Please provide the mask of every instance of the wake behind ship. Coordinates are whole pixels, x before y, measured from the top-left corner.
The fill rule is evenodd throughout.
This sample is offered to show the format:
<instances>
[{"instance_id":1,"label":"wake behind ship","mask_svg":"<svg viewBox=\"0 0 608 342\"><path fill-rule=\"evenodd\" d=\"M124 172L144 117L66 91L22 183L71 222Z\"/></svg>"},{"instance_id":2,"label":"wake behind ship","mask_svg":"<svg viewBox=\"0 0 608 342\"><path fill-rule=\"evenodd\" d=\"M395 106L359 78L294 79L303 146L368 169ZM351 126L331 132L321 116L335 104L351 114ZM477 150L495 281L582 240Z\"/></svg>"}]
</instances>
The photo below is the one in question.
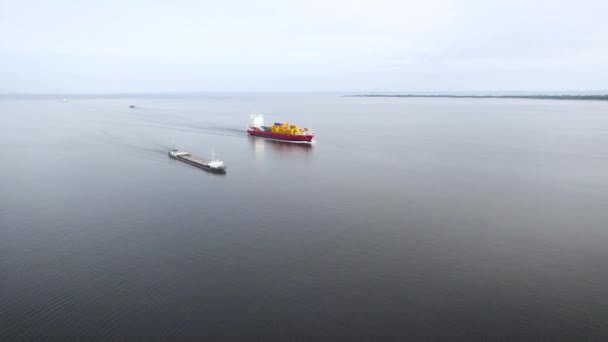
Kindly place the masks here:
<instances>
[{"instance_id":1,"label":"wake behind ship","mask_svg":"<svg viewBox=\"0 0 608 342\"><path fill-rule=\"evenodd\" d=\"M264 122L263 115L258 113L254 113L250 115L250 123L247 131L250 135L276 140L299 143L312 143L316 133L306 128L300 128L295 125L289 125L289 123L276 123L272 126L264 126Z\"/></svg>"}]
</instances>

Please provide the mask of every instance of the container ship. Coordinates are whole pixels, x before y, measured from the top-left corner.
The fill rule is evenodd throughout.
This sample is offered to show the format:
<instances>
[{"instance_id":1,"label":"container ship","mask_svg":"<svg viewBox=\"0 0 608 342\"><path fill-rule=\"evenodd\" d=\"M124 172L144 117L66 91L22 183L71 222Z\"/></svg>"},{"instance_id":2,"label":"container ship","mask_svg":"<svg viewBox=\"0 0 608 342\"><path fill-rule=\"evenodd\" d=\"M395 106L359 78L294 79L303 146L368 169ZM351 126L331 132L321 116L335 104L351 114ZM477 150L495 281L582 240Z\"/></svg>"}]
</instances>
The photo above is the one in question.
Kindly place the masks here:
<instances>
[{"instance_id":1,"label":"container ship","mask_svg":"<svg viewBox=\"0 0 608 342\"><path fill-rule=\"evenodd\" d=\"M315 137L315 133L307 128L299 128L298 126L287 123L276 123L272 126L264 126L264 122L263 115L258 113L254 113L250 115L250 123L247 132L254 136L283 141L299 143L313 143L313 138Z\"/></svg>"}]
</instances>

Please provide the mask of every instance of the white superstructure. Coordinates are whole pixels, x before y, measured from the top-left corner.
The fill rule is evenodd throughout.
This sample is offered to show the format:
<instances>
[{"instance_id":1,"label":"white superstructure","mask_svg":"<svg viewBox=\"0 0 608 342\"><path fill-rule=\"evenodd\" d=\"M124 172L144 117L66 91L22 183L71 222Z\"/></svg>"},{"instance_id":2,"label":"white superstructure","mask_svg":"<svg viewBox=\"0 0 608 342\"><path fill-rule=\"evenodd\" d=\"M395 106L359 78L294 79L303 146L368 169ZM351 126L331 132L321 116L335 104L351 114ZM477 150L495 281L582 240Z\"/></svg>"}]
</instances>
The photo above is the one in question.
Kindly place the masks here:
<instances>
[{"instance_id":1,"label":"white superstructure","mask_svg":"<svg viewBox=\"0 0 608 342\"><path fill-rule=\"evenodd\" d=\"M249 127L255 127L259 128L263 126L264 124L263 114L257 113L253 112L255 113L250 114L250 120Z\"/></svg>"}]
</instances>

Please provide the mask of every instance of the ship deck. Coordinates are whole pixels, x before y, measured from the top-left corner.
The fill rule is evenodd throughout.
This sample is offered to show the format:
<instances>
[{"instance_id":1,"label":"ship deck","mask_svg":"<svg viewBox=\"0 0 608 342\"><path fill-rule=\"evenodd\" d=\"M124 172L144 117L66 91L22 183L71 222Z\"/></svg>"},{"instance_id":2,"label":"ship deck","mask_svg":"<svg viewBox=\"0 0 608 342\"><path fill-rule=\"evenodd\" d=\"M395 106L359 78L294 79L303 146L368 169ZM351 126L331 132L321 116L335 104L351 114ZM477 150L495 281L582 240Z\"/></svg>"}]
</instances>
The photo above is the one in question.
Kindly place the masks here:
<instances>
[{"instance_id":1,"label":"ship deck","mask_svg":"<svg viewBox=\"0 0 608 342\"><path fill-rule=\"evenodd\" d=\"M208 165L210 161L197 157L191 156L193 155L190 155L186 156L179 156L179 158L198 164L204 165Z\"/></svg>"}]
</instances>

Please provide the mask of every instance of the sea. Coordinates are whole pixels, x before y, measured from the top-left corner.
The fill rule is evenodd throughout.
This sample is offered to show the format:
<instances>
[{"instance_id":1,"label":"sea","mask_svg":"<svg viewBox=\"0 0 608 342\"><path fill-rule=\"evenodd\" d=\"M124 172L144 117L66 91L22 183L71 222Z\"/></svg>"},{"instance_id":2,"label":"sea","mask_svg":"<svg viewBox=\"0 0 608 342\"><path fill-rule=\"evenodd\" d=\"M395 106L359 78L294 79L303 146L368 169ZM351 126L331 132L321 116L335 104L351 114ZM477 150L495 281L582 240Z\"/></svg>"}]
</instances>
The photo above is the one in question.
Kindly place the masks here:
<instances>
[{"instance_id":1,"label":"sea","mask_svg":"<svg viewBox=\"0 0 608 342\"><path fill-rule=\"evenodd\" d=\"M343 97L339 94L200 93L117 96L4 96L0 100L0 341L58 340L339 341L608 341L608 102L590 101L512 99ZM266 123L287 122L316 131L316 143L307 146L249 137L245 131L252 111L263 113ZM226 175L211 174L166 156L174 147L206 159L214 154L229 167Z\"/></svg>"}]
</instances>

